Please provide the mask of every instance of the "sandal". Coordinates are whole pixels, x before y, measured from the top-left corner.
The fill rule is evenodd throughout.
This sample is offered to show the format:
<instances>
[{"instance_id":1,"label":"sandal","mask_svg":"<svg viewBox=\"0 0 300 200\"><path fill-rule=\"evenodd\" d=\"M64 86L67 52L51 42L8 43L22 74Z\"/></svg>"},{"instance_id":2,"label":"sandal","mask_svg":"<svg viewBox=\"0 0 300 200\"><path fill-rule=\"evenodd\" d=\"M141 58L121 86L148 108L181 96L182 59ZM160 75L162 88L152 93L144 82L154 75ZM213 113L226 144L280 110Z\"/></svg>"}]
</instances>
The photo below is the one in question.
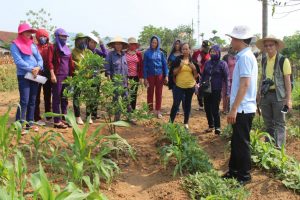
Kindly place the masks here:
<instances>
[{"instance_id":1,"label":"sandal","mask_svg":"<svg viewBox=\"0 0 300 200\"><path fill-rule=\"evenodd\" d=\"M38 132L39 131L39 127L37 126L33 126L29 127L35 132Z\"/></svg>"},{"instance_id":2,"label":"sandal","mask_svg":"<svg viewBox=\"0 0 300 200\"><path fill-rule=\"evenodd\" d=\"M207 128L209 129L204 130L204 133L209 133L213 131L214 130L213 126L212 128Z\"/></svg>"},{"instance_id":3,"label":"sandal","mask_svg":"<svg viewBox=\"0 0 300 200\"><path fill-rule=\"evenodd\" d=\"M62 120L60 121L65 125L70 128L73 126L67 122L68 121Z\"/></svg>"},{"instance_id":4,"label":"sandal","mask_svg":"<svg viewBox=\"0 0 300 200\"><path fill-rule=\"evenodd\" d=\"M62 122L59 123L54 123L54 128L63 129L65 129L69 127Z\"/></svg>"}]
</instances>

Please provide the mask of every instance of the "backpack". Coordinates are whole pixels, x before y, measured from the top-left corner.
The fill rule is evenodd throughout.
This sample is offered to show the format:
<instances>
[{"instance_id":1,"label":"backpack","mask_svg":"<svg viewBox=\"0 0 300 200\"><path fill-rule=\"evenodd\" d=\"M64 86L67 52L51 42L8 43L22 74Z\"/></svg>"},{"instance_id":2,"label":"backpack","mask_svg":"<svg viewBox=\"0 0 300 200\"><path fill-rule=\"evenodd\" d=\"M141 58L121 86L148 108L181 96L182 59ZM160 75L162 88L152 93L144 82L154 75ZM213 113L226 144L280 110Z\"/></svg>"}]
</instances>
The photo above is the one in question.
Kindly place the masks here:
<instances>
[{"instance_id":1,"label":"backpack","mask_svg":"<svg viewBox=\"0 0 300 200\"><path fill-rule=\"evenodd\" d=\"M285 55L284 57L283 55L279 61L280 71L281 69L281 71L283 75L283 70L284 62L286 58ZM291 90L293 90L294 86L293 72L292 74L292 71L290 76L291 86ZM262 62L262 67L264 67L264 64L267 63L266 57L265 55L262 59L261 64Z\"/></svg>"}]
</instances>

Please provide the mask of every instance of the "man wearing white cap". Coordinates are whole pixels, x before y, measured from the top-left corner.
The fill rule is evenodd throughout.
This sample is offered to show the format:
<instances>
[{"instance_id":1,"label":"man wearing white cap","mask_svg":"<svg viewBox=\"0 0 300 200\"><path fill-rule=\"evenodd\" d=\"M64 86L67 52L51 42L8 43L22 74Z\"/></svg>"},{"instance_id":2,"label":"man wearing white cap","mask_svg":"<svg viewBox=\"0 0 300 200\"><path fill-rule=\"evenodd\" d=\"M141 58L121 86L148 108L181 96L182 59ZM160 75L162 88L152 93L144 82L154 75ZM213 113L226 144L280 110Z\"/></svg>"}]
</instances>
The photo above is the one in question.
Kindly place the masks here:
<instances>
[{"instance_id":1,"label":"man wearing white cap","mask_svg":"<svg viewBox=\"0 0 300 200\"><path fill-rule=\"evenodd\" d=\"M291 93L291 81L290 77L291 73L291 66L289 60L279 53L280 50L284 48L284 42L271 35L262 39L261 39L256 42L256 46L262 51L266 52L267 56L262 59L262 84L260 85L261 89L258 95L258 100L260 100L260 106L262 110L262 114L266 131L274 138L276 147L280 147L285 144L286 133L285 126L285 114L280 111L286 106L286 111L292 108Z\"/></svg>"},{"instance_id":2,"label":"man wearing white cap","mask_svg":"<svg viewBox=\"0 0 300 200\"><path fill-rule=\"evenodd\" d=\"M249 46L253 36L247 26L235 26L231 34L226 34L232 39L231 44L233 49L237 51L235 68L233 72L232 88L230 98L230 111L227 117L227 123L232 124L233 132L231 140L231 154L229 164L229 171L223 175L223 178L236 178L240 184L244 185L251 181L251 177L250 173L251 167L251 155L249 143L250 143L250 131L256 110L256 104L257 82L258 70L257 61Z\"/></svg>"}]
</instances>

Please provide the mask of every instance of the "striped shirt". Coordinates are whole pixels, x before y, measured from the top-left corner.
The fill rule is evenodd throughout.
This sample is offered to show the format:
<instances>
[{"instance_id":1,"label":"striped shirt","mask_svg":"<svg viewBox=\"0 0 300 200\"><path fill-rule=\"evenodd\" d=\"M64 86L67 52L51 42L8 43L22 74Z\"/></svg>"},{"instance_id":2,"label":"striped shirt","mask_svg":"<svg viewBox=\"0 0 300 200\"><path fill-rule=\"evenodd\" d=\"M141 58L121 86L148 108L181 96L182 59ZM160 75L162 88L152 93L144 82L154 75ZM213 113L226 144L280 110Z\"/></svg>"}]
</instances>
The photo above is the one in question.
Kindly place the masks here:
<instances>
[{"instance_id":1,"label":"striped shirt","mask_svg":"<svg viewBox=\"0 0 300 200\"><path fill-rule=\"evenodd\" d=\"M128 66L128 76L138 76L138 64L139 60L138 59L137 54L132 54L126 53L126 57Z\"/></svg>"}]
</instances>

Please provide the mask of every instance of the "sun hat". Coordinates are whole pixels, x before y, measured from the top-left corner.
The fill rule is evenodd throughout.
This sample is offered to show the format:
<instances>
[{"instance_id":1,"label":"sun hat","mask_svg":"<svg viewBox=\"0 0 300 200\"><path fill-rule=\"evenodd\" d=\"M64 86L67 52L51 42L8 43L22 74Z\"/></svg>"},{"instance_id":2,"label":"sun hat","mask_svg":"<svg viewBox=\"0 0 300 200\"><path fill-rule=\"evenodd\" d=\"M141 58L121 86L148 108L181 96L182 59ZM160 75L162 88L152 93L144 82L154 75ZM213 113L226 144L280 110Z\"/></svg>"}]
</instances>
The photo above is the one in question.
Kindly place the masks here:
<instances>
[{"instance_id":1,"label":"sun hat","mask_svg":"<svg viewBox=\"0 0 300 200\"><path fill-rule=\"evenodd\" d=\"M264 42L267 41L273 41L277 43L278 45L278 50L282 50L285 46L284 42L281 40L277 38L273 35L270 35L262 39L259 39L256 43L257 48L259 48L262 52L264 49Z\"/></svg>"},{"instance_id":2,"label":"sun hat","mask_svg":"<svg viewBox=\"0 0 300 200\"><path fill-rule=\"evenodd\" d=\"M99 44L99 38L92 33L90 33L86 36L89 36L87 37L94 41L98 44Z\"/></svg>"},{"instance_id":3,"label":"sun hat","mask_svg":"<svg viewBox=\"0 0 300 200\"><path fill-rule=\"evenodd\" d=\"M128 44L138 44L139 46L139 44L136 39L137 38L131 37L129 38L128 39Z\"/></svg>"},{"instance_id":4,"label":"sun hat","mask_svg":"<svg viewBox=\"0 0 300 200\"><path fill-rule=\"evenodd\" d=\"M240 26L235 26L230 34L225 34L228 36L232 38L234 38L242 40L253 38L254 36L251 32L249 27L244 25L238 25Z\"/></svg>"},{"instance_id":5,"label":"sun hat","mask_svg":"<svg viewBox=\"0 0 300 200\"><path fill-rule=\"evenodd\" d=\"M87 38L88 36L82 33L77 33L75 37L75 40L82 38Z\"/></svg>"},{"instance_id":6,"label":"sun hat","mask_svg":"<svg viewBox=\"0 0 300 200\"><path fill-rule=\"evenodd\" d=\"M113 46L113 44L119 42L117 43L122 43L123 45L123 49L126 49L128 45L128 44L122 37L118 36L117 36L111 40L107 45L108 46L111 48L115 48Z\"/></svg>"},{"instance_id":7,"label":"sun hat","mask_svg":"<svg viewBox=\"0 0 300 200\"><path fill-rule=\"evenodd\" d=\"M23 23L19 25L18 28L18 34L20 34L26 31L33 32L31 33L36 33L36 30L32 28L29 24L25 23Z\"/></svg>"}]
</instances>

